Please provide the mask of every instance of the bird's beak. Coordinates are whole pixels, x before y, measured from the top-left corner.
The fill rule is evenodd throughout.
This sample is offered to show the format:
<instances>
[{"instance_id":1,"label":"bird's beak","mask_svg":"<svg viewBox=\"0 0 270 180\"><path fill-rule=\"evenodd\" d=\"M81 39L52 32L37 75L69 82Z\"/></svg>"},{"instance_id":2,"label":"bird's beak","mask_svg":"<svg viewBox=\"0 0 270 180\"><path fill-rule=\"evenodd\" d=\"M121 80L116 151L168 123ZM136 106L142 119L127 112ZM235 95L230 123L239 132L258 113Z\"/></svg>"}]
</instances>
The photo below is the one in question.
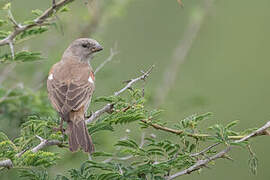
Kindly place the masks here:
<instances>
[{"instance_id":1,"label":"bird's beak","mask_svg":"<svg viewBox=\"0 0 270 180\"><path fill-rule=\"evenodd\" d=\"M96 45L92 50L92 52L98 52L104 49L103 48L101 45Z\"/></svg>"}]
</instances>

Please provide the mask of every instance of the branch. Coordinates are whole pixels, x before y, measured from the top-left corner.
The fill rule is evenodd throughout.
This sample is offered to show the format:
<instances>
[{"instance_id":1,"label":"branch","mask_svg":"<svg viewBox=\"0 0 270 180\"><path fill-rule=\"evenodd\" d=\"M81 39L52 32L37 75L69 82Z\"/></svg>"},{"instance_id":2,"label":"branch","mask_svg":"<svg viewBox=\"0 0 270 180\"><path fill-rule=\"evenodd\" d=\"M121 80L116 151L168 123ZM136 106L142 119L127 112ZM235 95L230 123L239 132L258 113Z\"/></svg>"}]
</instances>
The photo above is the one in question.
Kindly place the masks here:
<instances>
[{"instance_id":1,"label":"branch","mask_svg":"<svg viewBox=\"0 0 270 180\"><path fill-rule=\"evenodd\" d=\"M152 70L154 67L154 65L152 65L149 69L140 76L134 79L132 79L126 82L128 83L125 87L114 93L114 96L118 96L125 91L130 88L131 88L131 86L135 83L140 80L144 80L149 76L152 71ZM87 124L97 119L103 114L107 112L110 112L112 110L113 106L113 104L108 104L106 105L102 108L99 110L98 110L91 115L91 117L86 120L86 122Z\"/></svg>"},{"instance_id":2,"label":"branch","mask_svg":"<svg viewBox=\"0 0 270 180\"><path fill-rule=\"evenodd\" d=\"M190 157L194 157L205 154L206 152L215 147L219 145L220 144L222 143L219 142L217 143L216 143L208 147L201 151L190 155Z\"/></svg>"},{"instance_id":3,"label":"branch","mask_svg":"<svg viewBox=\"0 0 270 180\"><path fill-rule=\"evenodd\" d=\"M46 147L55 145L60 146L62 145L62 142L58 140L50 140L44 139L41 137L37 135L35 136L40 139L41 143L40 141L40 144L39 144L33 148L32 149L31 151L34 153L35 153L42 149Z\"/></svg>"},{"instance_id":4,"label":"branch","mask_svg":"<svg viewBox=\"0 0 270 180\"><path fill-rule=\"evenodd\" d=\"M52 16L54 12L58 10L65 5L75 0L61 0L52 7L48 8L42 15L35 19L32 23L25 25L20 25L16 22L11 13L9 13L9 18L12 22L14 24L14 28L13 32L5 38L1 40L0 41L0 46L9 45L14 42L15 37L21 33L33 27L42 25L46 20L48 18Z\"/></svg>"},{"instance_id":5,"label":"branch","mask_svg":"<svg viewBox=\"0 0 270 180\"><path fill-rule=\"evenodd\" d=\"M15 28L20 28L21 26L22 25L18 24L14 18L12 13L10 9L8 11L8 17L9 19L13 24Z\"/></svg>"},{"instance_id":6,"label":"branch","mask_svg":"<svg viewBox=\"0 0 270 180\"><path fill-rule=\"evenodd\" d=\"M168 127L162 126L158 124L152 123L151 121L143 119L144 120L139 120L142 122L154 128L155 129L171 133L178 135L185 133L187 136L192 137L197 139L198 138L205 138L210 137L213 135L207 134L189 133L184 131L184 130L173 129ZM233 139L235 140L240 139L246 136L244 135L239 135L237 136L228 136L229 139Z\"/></svg>"},{"instance_id":7,"label":"branch","mask_svg":"<svg viewBox=\"0 0 270 180\"><path fill-rule=\"evenodd\" d=\"M55 145L63 147L64 146L62 142L58 140L48 140L41 137L37 135L35 136L39 139L40 139L41 142L36 146L31 149L32 152L35 153L44 148L47 147ZM9 159L1 161L0 162L0 167L5 167L9 168L13 167L13 164L11 160ZM28 150L24 150L20 152L15 155L15 157L20 157Z\"/></svg>"},{"instance_id":8,"label":"branch","mask_svg":"<svg viewBox=\"0 0 270 180\"><path fill-rule=\"evenodd\" d=\"M91 115L90 118L89 118L85 121L86 123L87 124L92 122L97 119L103 114L107 112L110 112L113 108L113 104L108 104L104 106L104 107L99 110L98 110Z\"/></svg>"},{"instance_id":9,"label":"branch","mask_svg":"<svg viewBox=\"0 0 270 180\"><path fill-rule=\"evenodd\" d=\"M100 71L100 68L101 70L104 66L105 65L113 59L113 57L119 53L117 50L117 44L115 43L114 47L110 49L110 56L102 63L97 67L94 73L95 74Z\"/></svg>"},{"instance_id":10,"label":"branch","mask_svg":"<svg viewBox=\"0 0 270 180\"><path fill-rule=\"evenodd\" d=\"M9 159L1 161L0 162L0 167L12 168L13 165L11 160Z\"/></svg>"},{"instance_id":11,"label":"branch","mask_svg":"<svg viewBox=\"0 0 270 180\"><path fill-rule=\"evenodd\" d=\"M144 80L149 76L152 71L152 70L154 67L154 65L152 65L147 71L143 73L144 74L139 77L134 79L132 79L128 81L125 81L128 83L125 87L118 91L113 94L116 96L117 96L124 92L126 90L130 88L131 88L132 85L136 82L140 80Z\"/></svg>"},{"instance_id":12,"label":"branch","mask_svg":"<svg viewBox=\"0 0 270 180\"><path fill-rule=\"evenodd\" d=\"M46 147L55 145L59 146L63 146L63 144L61 141L55 140L47 140L39 136L35 136L40 139L41 142L38 145L31 149L32 152L35 153L40 150ZM115 97L119 95L129 88L136 82L140 80L145 80L150 74L154 66L151 66L147 71L142 74L144 75L142 75L137 78L129 80L127 85L125 87L118 91L114 93ZM113 106L113 104L107 104L106 106L92 114L90 118L86 120L86 123L89 123L100 117L100 116L106 112L110 112L112 110ZM11 160L9 159L1 161L0 162L0 167L12 167L13 165ZM26 151L27 150L25 150L20 152L15 156L18 157L19 157L23 155Z\"/></svg>"},{"instance_id":13,"label":"branch","mask_svg":"<svg viewBox=\"0 0 270 180\"><path fill-rule=\"evenodd\" d=\"M202 160L197 161L194 165L182 171L176 173L166 178L167 180L171 180L183 175L189 174L194 171L196 171L204 167L206 167L206 165L212 161L220 158L224 158L225 156L234 146L230 145L226 147L227 148L212 156ZM249 140L250 138L262 135L269 135L269 133L267 130L270 126L270 122L269 120L266 124L252 133L244 137L239 140L234 141L234 143L238 143Z\"/></svg>"}]
</instances>

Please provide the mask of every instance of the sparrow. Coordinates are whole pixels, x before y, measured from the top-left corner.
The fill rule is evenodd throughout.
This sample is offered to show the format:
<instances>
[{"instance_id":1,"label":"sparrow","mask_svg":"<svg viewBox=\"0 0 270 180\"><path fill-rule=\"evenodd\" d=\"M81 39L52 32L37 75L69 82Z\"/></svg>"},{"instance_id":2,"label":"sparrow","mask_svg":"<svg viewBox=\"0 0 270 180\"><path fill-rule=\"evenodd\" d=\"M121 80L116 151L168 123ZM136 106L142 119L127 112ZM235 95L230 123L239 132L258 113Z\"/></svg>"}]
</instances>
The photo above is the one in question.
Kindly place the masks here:
<instances>
[{"instance_id":1,"label":"sparrow","mask_svg":"<svg viewBox=\"0 0 270 180\"><path fill-rule=\"evenodd\" d=\"M92 154L94 151L94 145L85 123L85 115L91 100L91 98L95 88L95 78L93 70L90 64L94 54L102 50L102 47L95 39L81 38L72 42L64 52L61 60L52 66L48 76L47 83L48 97L53 107L58 113L61 118L60 129L63 134L63 120L67 123L67 132L69 144L69 148L71 152L77 151L81 147L83 151Z\"/></svg>"}]
</instances>

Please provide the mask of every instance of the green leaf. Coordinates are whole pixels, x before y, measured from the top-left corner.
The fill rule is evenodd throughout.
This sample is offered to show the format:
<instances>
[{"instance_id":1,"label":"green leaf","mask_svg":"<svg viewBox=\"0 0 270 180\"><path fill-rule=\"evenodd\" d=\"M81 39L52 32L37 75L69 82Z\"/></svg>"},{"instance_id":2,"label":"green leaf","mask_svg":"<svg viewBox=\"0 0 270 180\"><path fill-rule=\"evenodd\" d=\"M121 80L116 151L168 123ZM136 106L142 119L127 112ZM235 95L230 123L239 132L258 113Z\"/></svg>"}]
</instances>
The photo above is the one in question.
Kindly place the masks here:
<instances>
[{"instance_id":1,"label":"green leaf","mask_svg":"<svg viewBox=\"0 0 270 180\"><path fill-rule=\"evenodd\" d=\"M115 145L116 146L129 147L129 148L138 149L139 148L138 144L134 141L130 139L126 139L128 140L122 140L117 142Z\"/></svg>"},{"instance_id":2,"label":"green leaf","mask_svg":"<svg viewBox=\"0 0 270 180\"><path fill-rule=\"evenodd\" d=\"M192 152L196 147L196 145L195 144L191 144L189 148L189 152Z\"/></svg>"},{"instance_id":3,"label":"green leaf","mask_svg":"<svg viewBox=\"0 0 270 180\"><path fill-rule=\"evenodd\" d=\"M226 126L225 128L227 129L231 129L231 128L239 123L239 120L236 120L231 122L227 125Z\"/></svg>"},{"instance_id":4,"label":"green leaf","mask_svg":"<svg viewBox=\"0 0 270 180\"><path fill-rule=\"evenodd\" d=\"M8 137L5 133L1 132L0 132L0 143L2 141L6 141L10 139Z\"/></svg>"},{"instance_id":5,"label":"green leaf","mask_svg":"<svg viewBox=\"0 0 270 180\"><path fill-rule=\"evenodd\" d=\"M24 33L21 33L18 39L23 39L30 36L33 36L41 34L49 30L48 29L48 28L43 26L41 27L35 27L31 29L24 31L22 32Z\"/></svg>"},{"instance_id":6,"label":"green leaf","mask_svg":"<svg viewBox=\"0 0 270 180\"><path fill-rule=\"evenodd\" d=\"M71 9L66 5L64 6L61 8L60 8L59 12L67 12Z\"/></svg>"},{"instance_id":7,"label":"green leaf","mask_svg":"<svg viewBox=\"0 0 270 180\"><path fill-rule=\"evenodd\" d=\"M9 10L11 7L11 3L6 3L3 8L3 10Z\"/></svg>"},{"instance_id":8,"label":"green leaf","mask_svg":"<svg viewBox=\"0 0 270 180\"><path fill-rule=\"evenodd\" d=\"M95 102L103 102L110 103L117 102L123 99L119 98L121 97L115 96L107 96L109 97L103 96L99 96L101 97L97 97L94 101Z\"/></svg>"},{"instance_id":9,"label":"green leaf","mask_svg":"<svg viewBox=\"0 0 270 180\"><path fill-rule=\"evenodd\" d=\"M32 10L32 14L34 14L36 16L41 16L43 13L44 12L39 9L34 9L36 10Z\"/></svg>"},{"instance_id":10,"label":"green leaf","mask_svg":"<svg viewBox=\"0 0 270 180\"><path fill-rule=\"evenodd\" d=\"M204 120L213 114L211 112L207 112L207 113L199 115L195 117L195 121L200 121Z\"/></svg>"},{"instance_id":11,"label":"green leaf","mask_svg":"<svg viewBox=\"0 0 270 180\"><path fill-rule=\"evenodd\" d=\"M0 39L3 39L7 37L10 33L9 31L0 31Z\"/></svg>"},{"instance_id":12,"label":"green leaf","mask_svg":"<svg viewBox=\"0 0 270 180\"><path fill-rule=\"evenodd\" d=\"M99 156L104 157L109 157L113 156L113 154L105 152L95 152L91 155L94 157L101 157Z\"/></svg>"},{"instance_id":13,"label":"green leaf","mask_svg":"<svg viewBox=\"0 0 270 180\"><path fill-rule=\"evenodd\" d=\"M39 60L44 58L42 57L40 52L33 52L25 51L21 51L17 53L16 52L14 60L12 58L11 53L5 54L1 56L0 57L0 63L6 62L9 61L13 61L29 62Z\"/></svg>"},{"instance_id":14,"label":"green leaf","mask_svg":"<svg viewBox=\"0 0 270 180\"><path fill-rule=\"evenodd\" d=\"M254 155L253 154L250 158L248 164L249 162L249 166L251 173L252 171L252 174L256 175L257 174L258 160L256 156Z\"/></svg>"},{"instance_id":15,"label":"green leaf","mask_svg":"<svg viewBox=\"0 0 270 180\"><path fill-rule=\"evenodd\" d=\"M8 23L6 22L8 21L0 19L0 27Z\"/></svg>"},{"instance_id":16,"label":"green leaf","mask_svg":"<svg viewBox=\"0 0 270 180\"><path fill-rule=\"evenodd\" d=\"M112 131L114 130L110 123L108 122L95 122L97 123L86 125L89 127L88 130L91 135L97 133L95 132L104 131Z\"/></svg>"},{"instance_id":17,"label":"green leaf","mask_svg":"<svg viewBox=\"0 0 270 180\"><path fill-rule=\"evenodd\" d=\"M48 167L56 164L56 160L60 158L56 155L57 154L51 152L39 151L35 153L31 152L33 151L27 151L29 152L25 152L19 159L19 163L22 165L29 166L37 166Z\"/></svg>"},{"instance_id":18,"label":"green leaf","mask_svg":"<svg viewBox=\"0 0 270 180\"><path fill-rule=\"evenodd\" d=\"M22 177L29 180L49 180L48 172L47 171L43 169L44 170L39 170L32 168L30 169L23 169L19 170L19 177Z\"/></svg>"}]
</instances>

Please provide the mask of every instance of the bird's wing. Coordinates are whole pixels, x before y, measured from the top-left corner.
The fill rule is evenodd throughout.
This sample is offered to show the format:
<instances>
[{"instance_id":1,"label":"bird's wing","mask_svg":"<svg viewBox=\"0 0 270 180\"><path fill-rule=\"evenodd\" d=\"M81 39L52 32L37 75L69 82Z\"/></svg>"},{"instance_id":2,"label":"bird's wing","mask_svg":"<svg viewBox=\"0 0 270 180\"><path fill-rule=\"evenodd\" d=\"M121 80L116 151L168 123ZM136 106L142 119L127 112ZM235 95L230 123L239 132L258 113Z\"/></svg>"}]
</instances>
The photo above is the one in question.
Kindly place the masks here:
<instances>
[{"instance_id":1,"label":"bird's wing","mask_svg":"<svg viewBox=\"0 0 270 180\"><path fill-rule=\"evenodd\" d=\"M82 107L88 104L93 93L94 89L94 83L91 81L89 81L89 77L91 77L91 71L88 70L90 69L82 68L80 71L81 76L78 75L79 78L75 79L69 78L60 78L54 77L54 72L52 71L48 78L47 83L49 98L51 102L54 107L59 113L64 115L70 112L71 111L76 111L80 109Z\"/></svg>"}]
</instances>

